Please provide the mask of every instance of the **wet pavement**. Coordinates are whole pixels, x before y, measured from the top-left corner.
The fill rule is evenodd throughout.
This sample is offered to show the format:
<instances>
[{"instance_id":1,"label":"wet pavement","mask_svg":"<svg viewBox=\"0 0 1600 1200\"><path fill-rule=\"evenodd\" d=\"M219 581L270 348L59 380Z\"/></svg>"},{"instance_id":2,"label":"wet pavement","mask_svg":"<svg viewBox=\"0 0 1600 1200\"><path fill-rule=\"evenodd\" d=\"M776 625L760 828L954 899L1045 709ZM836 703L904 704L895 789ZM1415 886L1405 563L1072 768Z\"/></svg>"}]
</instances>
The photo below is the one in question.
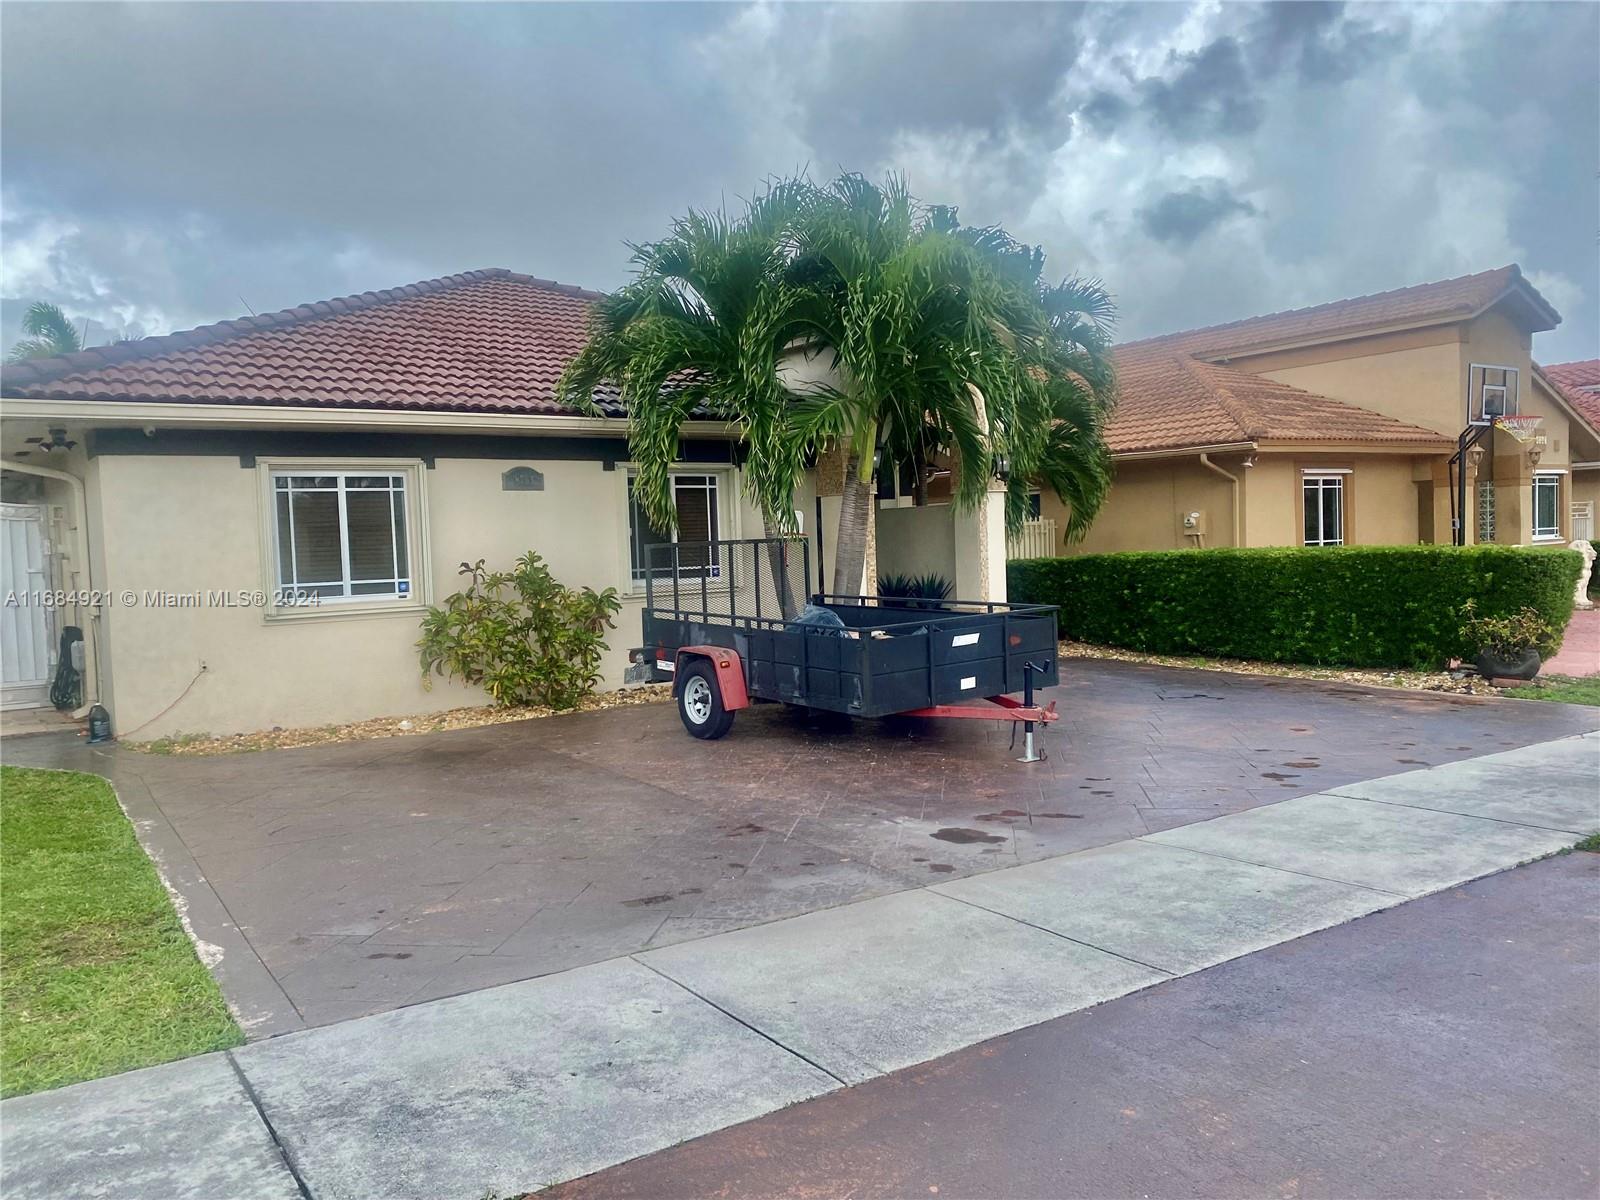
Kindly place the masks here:
<instances>
[{"instance_id":1,"label":"wet pavement","mask_svg":"<svg viewBox=\"0 0 1600 1200\"><path fill-rule=\"evenodd\" d=\"M763 1117L541 1193L550 1200L638 1197L1231 1197L1594 1196L1600 1186L1600 1028L1595 1019L1600 973L1594 924L1600 906L1600 855L1576 853L1522 867L1311 935Z\"/></svg>"},{"instance_id":2,"label":"wet pavement","mask_svg":"<svg viewBox=\"0 0 1600 1200\"><path fill-rule=\"evenodd\" d=\"M1054 697L1064 716L1045 736L1048 763L1018 765L1006 729L977 722L810 722L790 710L764 707L741 713L728 739L706 744L687 737L667 704L414 737L205 758L167 758L87 747L58 736L6 742L5 762L91 769L111 777L152 853L185 899L188 920L252 1037L344 1020L894 892L1115 842L1377 777L1600 728L1597 710L1122 664L1072 662Z\"/></svg>"}]
</instances>

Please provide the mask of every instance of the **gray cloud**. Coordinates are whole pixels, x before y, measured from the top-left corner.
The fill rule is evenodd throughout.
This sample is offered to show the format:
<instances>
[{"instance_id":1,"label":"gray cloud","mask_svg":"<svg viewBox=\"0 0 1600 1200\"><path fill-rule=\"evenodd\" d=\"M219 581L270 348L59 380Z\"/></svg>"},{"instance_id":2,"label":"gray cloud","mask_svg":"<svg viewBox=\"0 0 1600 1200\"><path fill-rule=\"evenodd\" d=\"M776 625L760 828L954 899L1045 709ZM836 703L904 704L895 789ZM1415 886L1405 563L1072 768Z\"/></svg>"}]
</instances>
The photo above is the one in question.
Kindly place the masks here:
<instances>
[{"instance_id":1,"label":"gray cloud","mask_svg":"<svg viewBox=\"0 0 1600 1200\"><path fill-rule=\"evenodd\" d=\"M1561 298L1568 325L1535 346L1548 359L1595 354L1600 276L1594 253L1600 86L1593 65L1600 10L1586 5L1391 6L1387 5L803 5L325 4L54 5L15 0L0 7L0 124L5 341L20 300L50 298L99 328L149 333L485 265L502 265L604 288L626 277L624 240L654 237L683 208L734 202L772 172L905 169L917 193L1045 245L1052 272L1095 271L1120 293L1126 334L1148 333L1479 269L1516 257Z\"/></svg>"},{"instance_id":2,"label":"gray cloud","mask_svg":"<svg viewBox=\"0 0 1600 1200\"><path fill-rule=\"evenodd\" d=\"M1259 126L1262 116L1261 104L1248 71L1239 41L1228 35L1191 54L1172 54L1169 59L1170 73L1145 80L1142 88L1145 106L1157 122L1172 134L1187 138L1250 133Z\"/></svg>"},{"instance_id":3,"label":"gray cloud","mask_svg":"<svg viewBox=\"0 0 1600 1200\"><path fill-rule=\"evenodd\" d=\"M1233 216L1259 216L1259 211L1255 205L1235 195L1221 179L1200 180L1183 190L1166 192L1151 204L1138 210L1136 215L1150 236L1162 242L1184 247Z\"/></svg>"}]
</instances>

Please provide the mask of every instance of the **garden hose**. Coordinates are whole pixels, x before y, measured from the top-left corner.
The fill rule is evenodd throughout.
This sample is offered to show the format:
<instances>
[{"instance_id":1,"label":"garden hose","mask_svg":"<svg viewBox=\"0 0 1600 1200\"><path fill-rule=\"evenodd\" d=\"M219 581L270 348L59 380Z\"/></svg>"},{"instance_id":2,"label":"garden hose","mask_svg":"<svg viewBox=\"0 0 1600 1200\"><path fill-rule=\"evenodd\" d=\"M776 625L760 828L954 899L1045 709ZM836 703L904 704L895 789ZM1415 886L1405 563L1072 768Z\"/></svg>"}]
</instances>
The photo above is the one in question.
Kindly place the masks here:
<instances>
[{"instance_id":1,"label":"garden hose","mask_svg":"<svg viewBox=\"0 0 1600 1200\"><path fill-rule=\"evenodd\" d=\"M78 626L67 626L62 631L58 653L58 667L50 689L49 698L55 708L62 711L72 711L82 704L83 679L81 672L73 664L73 646L83 644L83 632Z\"/></svg>"}]
</instances>

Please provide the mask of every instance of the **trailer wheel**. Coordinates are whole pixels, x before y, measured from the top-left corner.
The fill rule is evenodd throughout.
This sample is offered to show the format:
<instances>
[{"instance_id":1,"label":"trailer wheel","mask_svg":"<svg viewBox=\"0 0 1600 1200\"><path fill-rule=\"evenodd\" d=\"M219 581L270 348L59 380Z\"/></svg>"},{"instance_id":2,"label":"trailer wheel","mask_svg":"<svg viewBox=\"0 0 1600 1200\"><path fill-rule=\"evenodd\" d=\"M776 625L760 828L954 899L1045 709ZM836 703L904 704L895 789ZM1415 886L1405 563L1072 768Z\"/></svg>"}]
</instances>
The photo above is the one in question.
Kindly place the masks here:
<instances>
[{"instance_id":1,"label":"trailer wheel","mask_svg":"<svg viewBox=\"0 0 1600 1200\"><path fill-rule=\"evenodd\" d=\"M678 708L683 725L691 735L704 740L714 740L725 736L733 724L734 714L723 707L720 690L712 668L704 659L696 659L686 664L681 674L678 695Z\"/></svg>"}]
</instances>

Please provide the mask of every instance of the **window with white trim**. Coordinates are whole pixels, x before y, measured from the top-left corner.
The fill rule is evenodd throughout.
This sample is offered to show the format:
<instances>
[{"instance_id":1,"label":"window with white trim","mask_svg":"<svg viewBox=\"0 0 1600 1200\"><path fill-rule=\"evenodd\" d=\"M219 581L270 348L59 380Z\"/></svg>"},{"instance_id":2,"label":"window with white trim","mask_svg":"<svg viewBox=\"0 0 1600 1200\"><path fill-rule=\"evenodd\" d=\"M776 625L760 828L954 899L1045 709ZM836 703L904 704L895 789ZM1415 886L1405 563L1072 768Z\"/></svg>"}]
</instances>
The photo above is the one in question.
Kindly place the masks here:
<instances>
[{"instance_id":1,"label":"window with white trim","mask_svg":"<svg viewBox=\"0 0 1600 1200\"><path fill-rule=\"evenodd\" d=\"M1560 509L1561 475L1554 473L1541 473L1534 476L1532 483L1532 535L1534 539L1552 540L1560 538Z\"/></svg>"},{"instance_id":2,"label":"window with white trim","mask_svg":"<svg viewBox=\"0 0 1600 1200\"><path fill-rule=\"evenodd\" d=\"M318 597L323 601L375 601L412 598L407 473L388 470L324 471L312 466L271 472L275 553L275 586L284 594L296 597Z\"/></svg>"},{"instance_id":3,"label":"window with white trim","mask_svg":"<svg viewBox=\"0 0 1600 1200\"><path fill-rule=\"evenodd\" d=\"M677 528L669 532L657 529L650 521L635 492L636 475L630 471L627 482L630 558L633 582L642 584L651 565L659 572L670 569L673 556L659 551L652 555L648 546L677 544L683 547L676 555L680 578L719 578L720 565L707 546L694 544L722 540L721 481L717 472L690 471L672 471L670 476Z\"/></svg>"},{"instance_id":4,"label":"window with white trim","mask_svg":"<svg viewBox=\"0 0 1600 1200\"><path fill-rule=\"evenodd\" d=\"M1344 544L1345 530L1344 475L1336 473L1323 474L1305 473L1302 478L1304 544L1308 546L1336 546Z\"/></svg>"}]
</instances>

